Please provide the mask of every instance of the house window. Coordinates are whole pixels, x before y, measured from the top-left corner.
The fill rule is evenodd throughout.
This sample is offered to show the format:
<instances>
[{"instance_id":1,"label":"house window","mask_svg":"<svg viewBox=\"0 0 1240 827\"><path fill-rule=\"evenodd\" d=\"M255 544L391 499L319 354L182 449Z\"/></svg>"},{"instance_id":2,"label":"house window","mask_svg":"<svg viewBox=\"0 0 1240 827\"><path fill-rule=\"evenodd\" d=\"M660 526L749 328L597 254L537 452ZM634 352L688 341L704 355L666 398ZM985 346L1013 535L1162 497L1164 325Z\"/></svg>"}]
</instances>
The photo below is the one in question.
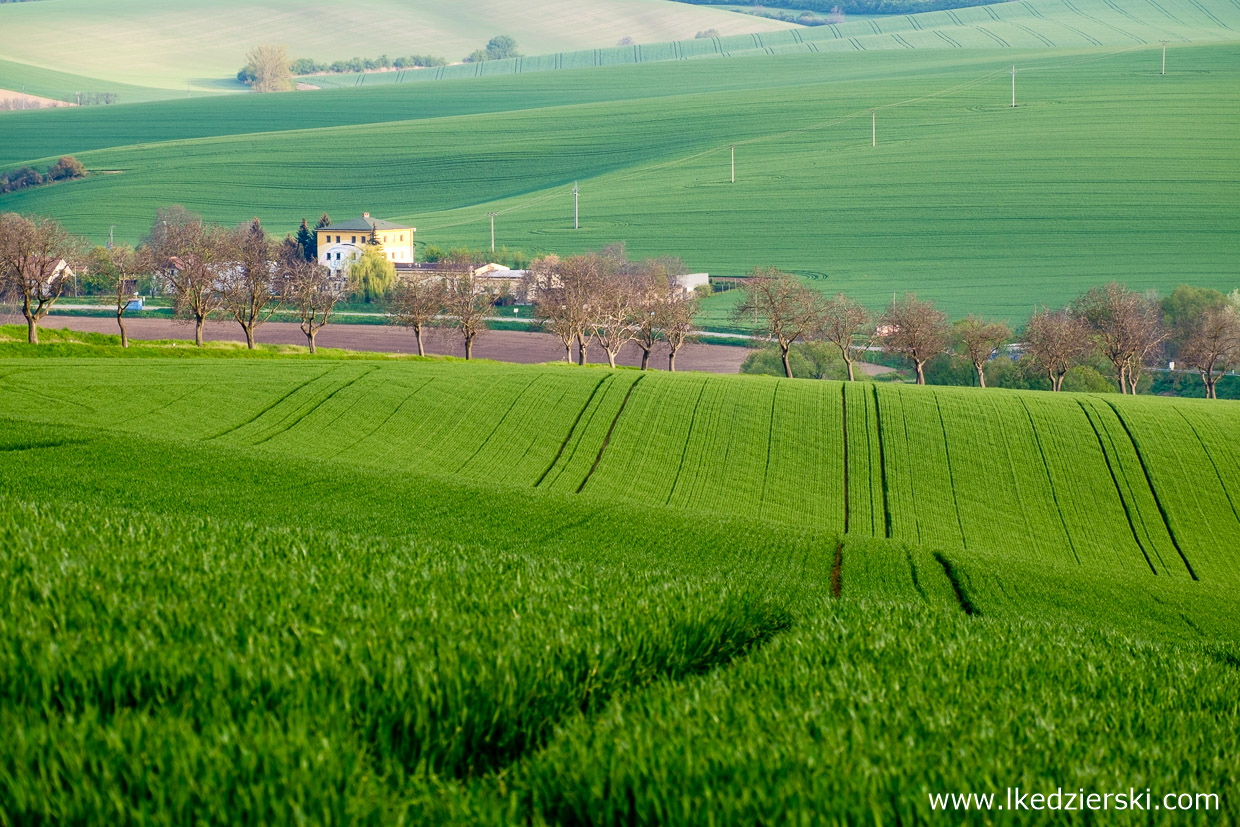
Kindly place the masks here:
<instances>
[{"instance_id":1,"label":"house window","mask_svg":"<svg viewBox=\"0 0 1240 827\"><path fill-rule=\"evenodd\" d=\"M356 244L357 240L357 238L356 236L352 236L352 243Z\"/></svg>"}]
</instances>

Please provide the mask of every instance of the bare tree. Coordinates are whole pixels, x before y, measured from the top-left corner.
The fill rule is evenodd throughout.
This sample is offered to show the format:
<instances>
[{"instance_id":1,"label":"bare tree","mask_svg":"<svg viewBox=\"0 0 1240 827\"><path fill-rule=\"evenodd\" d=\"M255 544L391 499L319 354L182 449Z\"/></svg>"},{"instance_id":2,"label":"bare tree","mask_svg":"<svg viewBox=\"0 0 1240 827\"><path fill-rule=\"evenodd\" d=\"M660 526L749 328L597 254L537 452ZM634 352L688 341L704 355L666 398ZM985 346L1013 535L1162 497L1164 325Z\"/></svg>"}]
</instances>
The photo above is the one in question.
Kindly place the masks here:
<instances>
[{"instance_id":1,"label":"bare tree","mask_svg":"<svg viewBox=\"0 0 1240 827\"><path fill-rule=\"evenodd\" d=\"M684 291L680 286L672 282L667 286L663 300L656 311L656 323L669 348L669 371L676 371L675 362L678 351L687 343L693 340L693 322L700 306L696 293Z\"/></svg>"},{"instance_id":2,"label":"bare tree","mask_svg":"<svg viewBox=\"0 0 1240 827\"><path fill-rule=\"evenodd\" d=\"M446 299L444 279L436 273L424 272L415 272L399 279L391 296L391 318L394 323L412 329L415 335L419 356L425 357L424 334L443 311Z\"/></svg>"},{"instance_id":3,"label":"bare tree","mask_svg":"<svg viewBox=\"0 0 1240 827\"><path fill-rule=\"evenodd\" d=\"M347 293L340 281L333 277L329 269L312 260L306 260L301 246L291 239L287 239L281 249L280 260L277 270L277 279L284 302L297 309L301 330L306 337L310 353L317 353L316 335L327 324L336 305Z\"/></svg>"},{"instance_id":4,"label":"bare tree","mask_svg":"<svg viewBox=\"0 0 1240 827\"><path fill-rule=\"evenodd\" d=\"M617 355L626 343L633 340L637 333L640 298L634 281L630 274L623 273L617 263L604 260L596 272L592 301L591 330L607 354L609 366L615 368Z\"/></svg>"},{"instance_id":5,"label":"bare tree","mask_svg":"<svg viewBox=\"0 0 1240 827\"><path fill-rule=\"evenodd\" d=\"M40 217L27 218L15 213L0 214L0 286L7 299L18 305L27 322L29 344L38 344L38 324L64 292L67 280L66 274L81 254L81 244L54 220Z\"/></svg>"},{"instance_id":6,"label":"bare tree","mask_svg":"<svg viewBox=\"0 0 1240 827\"><path fill-rule=\"evenodd\" d=\"M195 345L202 347L205 321L221 307L220 271L229 265L230 254L229 233L218 226L204 224L199 217L178 206L159 209L144 247L144 265L162 271L172 292L176 317L190 319L195 324Z\"/></svg>"},{"instance_id":7,"label":"bare tree","mask_svg":"<svg viewBox=\"0 0 1240 827\"><path fill-rule=\"evenodd\" d=\"M105 277L110 288L123 348L128 348L129 344L124 318L127 311L137 292L137 275L142 269L142 262L149 257L141 253L137 252L131 247L122 244L110 248L98 247L93 250L91 256L92 267L96 273Z\"/></svg>"},{"instance_id":8,"label":"bare tree","mask_svg":"<svg viewBox=\"0 0 1240 827\"><path fill-rule=\"evenodd\" d=\"M914 294L908 293L901 299L894 298L880 319L880 333L884 348L889 352L905 355L915 365L918 385L925 385L924 365L932 358L945 352L950 340L950 331L945 313L937 309L932 301L919 301Z\"/></svg>"},{"instance_id":9,"label":"bare tree","mask_svg":"<svg viewBox=\"0 0 1240 827\"><path fill-rule=\"evenodd\" d=\"M953 324L952 333L958 353L968 359L975 369L978 379L979 387L986 388L984 366L995 354L1001 346L1011 339L1012 331L1007 325L996 322L988 322L971 314Z\"/></svg>"},{"instance_id":10,"label":"bare tree","mask_svg":"<svg viewBox=\"0 0 1240 827\"><path fill-rule=\"evenodd\" d=\"M442 322L456 328L463 337L466 361L472 358L472 349L475 339L488 329L487 318L494 308L495 297L485 289L470 262L450 262L444 288L445 303L444 308L449 317Z\"/></svg>"},{"instance_id":11,"label":"bare tree","mask_svg":"<svg viewBox=\"0 0 1240 827\"><path fill-rule=\"evenodd\" d=\"M1093 351L1088 324L1070 309L1050 310L1044 309L1034 313L1026 325L1025 338L1025 352L1047 375L1051 382L1053 392L1061 391L1065 374Z\"/></svg>"},{"instance_id":12,"label":"bare tree","mask_svg":"<svg viewBox=\"0 0 1240 827\"><path fill-rule=\"evenodd\" d=\"M532 263L530 278L534 284L535 314L543 328L558 335L566 350L566 360L571 362L571 348L574 341L578 344L578 365L586 364L588 345L594 335L599 307L598 297L601 271L614 267L597 254L586 254L563 259L549 256Z\"/></svg>"},{"instance_id":13,"label":"bare tree","mask_svg":"<svg viewBox=\"0 0 1240 827\"><path fill-rule=\"evenodd\" d=\"M1073 302L1073 309L1088 324L1097 348L1112 364L1121 393L1135 393L1144 365L1168 336L1162 324L1160 308L1154 300L1136 293L1117 283L1112 282L1104 287L1092 288Z\"/></svg>"},{"instance_id":14,"label":"bare tree","mask_svg":"<svg viewBox=\"0 0 1240 827\"><path fill-rule=\"evenodd\" d=\"M871 314L863 305L842 293L838 293L823 304L818 329L812 334L836 346L847 366L849 382L855 380L854 363L859 353L869 346L873 338L873 327Z\"/></svg>"},{"instance_id":15,"label":"bare tree","mask_svg":"<svg viewBox=\"0 0 1240 827\"><path fill-rule=\"evenodd\" d=\"M805 286L794 276L774 268L757 268L751 272L742 290L742 296L734 314L737 321L754 323L766 332L779 346L786 377L793 378L788 354L792 345L820 326L821 301L816 293Z\"/></svg>"},{"instance_id":16,"label":"bare tree","mask_svg":"<svg viewBox=\"0 0 1240 827\"><path fill-rule=\"evenodd\" d=\"M1209 307L1189 323L1189 329L1181 344L1179 355L1181 361L1199 372L1202 378L1207 398L1217 399L1216 384L1235 363L1240 362L1240 312L1235 305L1229 303L1221 306Z\"/></svg>"},{"instance_id":17,"label":"bare tree","mask_svg":"<svg viewBox=\"0 0 1240 827\"><path fill-rule=\"evenodd\" d=\"M233 255L231 264L220 269L220 289L223 307L242 327L246 337L247 347L251 350L255 348L254 334L257 327L264 323L279 309L281 302L274 280L276 266L274 247L258 219L254 218L248 225L244 225L230 234Z\"/></svg>"},{"instance_id":18,"label":"bare tree","mask_svg":"<svg viewBox=\"0 0 1240 827\"><path fill-rule=\"evenodd\" d=\"M534 315L542 329L549 331L558 337L565 349L567 362L571 364L572 344L578 333L578 319L569 304L567 293L560 275L560 258L552 254L533 260L527 272L525 290L527 296L533 305Z\"/></svg>"}]
</instances>

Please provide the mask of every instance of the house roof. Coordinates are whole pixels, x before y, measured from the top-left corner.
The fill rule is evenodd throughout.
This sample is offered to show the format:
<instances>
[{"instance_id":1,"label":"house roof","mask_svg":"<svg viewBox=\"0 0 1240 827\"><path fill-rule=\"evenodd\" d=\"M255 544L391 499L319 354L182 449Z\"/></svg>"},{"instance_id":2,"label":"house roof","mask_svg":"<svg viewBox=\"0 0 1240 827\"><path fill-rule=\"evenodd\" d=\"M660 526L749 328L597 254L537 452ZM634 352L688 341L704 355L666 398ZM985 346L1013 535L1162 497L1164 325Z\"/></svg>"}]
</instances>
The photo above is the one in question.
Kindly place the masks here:
<instances>
[{"instance_id":1,"label":"house roof","mask_svg":"<svg viewBox=\"0 0 1240 827\"><path fill-rule=\"evenodd\" d=\"M411 230L416 229L409 225L364 216L336 223L320 230L324 232L354 232L361 231L368 232L372 230L400 230L404 229Z\"/></svg>"}]
</instances>

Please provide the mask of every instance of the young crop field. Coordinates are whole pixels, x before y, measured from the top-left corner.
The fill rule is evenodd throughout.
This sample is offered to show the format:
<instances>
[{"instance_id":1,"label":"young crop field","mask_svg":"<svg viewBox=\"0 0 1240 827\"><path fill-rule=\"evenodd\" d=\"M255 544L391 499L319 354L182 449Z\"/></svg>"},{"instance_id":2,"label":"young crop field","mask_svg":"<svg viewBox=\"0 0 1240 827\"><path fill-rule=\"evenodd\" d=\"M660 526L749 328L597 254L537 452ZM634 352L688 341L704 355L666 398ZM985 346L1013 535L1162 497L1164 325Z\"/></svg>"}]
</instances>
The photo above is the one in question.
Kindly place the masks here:
<instances>
[{"instance_id":1,"label":"young crop field","mask_svg":"<svg viewBox=\"0 0 1240 827\"><path fill-rule=\"evenodd\" d=\"M0 822L291 823L300 819L368 823L813 823L827 811L843 821L972 822L973 814L935 812L928 794L1005 789L1184 792L1221 796L1188 819L1204 823L1237 818L1238 574L1240 467L1228 437L1240 428L1240 409L1230 403L1100 397L436 361L76 358L0 359L0 696Z\"/></svg>"},{"instance_id":2,"label":"young crop field","mask_svg":"<svg viewBox=\"0 0 1240 827\"><path fill-rule=\"evenodd\" d=\"M498 242L509 248L566 254L624 240L633 255L679 254L693 270L733 276L767 264L796 272L823 290L844 290L877 308L899 289L934 299L953 316L974 312L1022 320L1035 305L1060 305L1089 286L1113 279L1166 293L1182 282L1226 290L1237 288L1231 228L1240 220L1240 192L1232 168L1240 154L1238 8L1217 0L1126 9L1099 1L1031 2L955 11L962 32L989 13L1038 31L1070 17L1096 41L1058 45L880 50L847 53L757 54L738 60L686 60L276 96L237 96L122 107L19 113L7 120L0 165L44 164L70 151L97 173L83 180L0 195L0 209L54 215L99 242L114 224L118 237L135 240L148 229L156 205L177 203L229 225L257 215L276 233L319 215L372 214L415 224L420 241L445 247L485 245L494 211ZM1141 25L1180 25L1190 26L1169 41L1167 76L1160 76L1161 46ZM707 301L706 323L725 324L733 300L725 295ZM581 229L572 228L574 181L580 185ZM1010 107L1012 65L1017 65L1017 108ZM737 178L730 184L731 148L735 147Z\"/></svg>"},{"instance_id":3,"label":"young crop field","mask_svg":"<svg viewBox=\"0 0 1240 827\"><path fill-rule=\"evenodd\" d=\"M140 364L51 360L6 367L0 416L112 429L119 420L131 434L340 459L359 465L742 518L755 518L851 535L888 539L966 555L1016 553L1102 571L1136 570L1167 579L1232 583L1237 572L1231 543L1240 536L1240 467L1222 435L1240 430L1240 409L1203 400L1172 400L826 382L782 382L771 379L489 364L267 361L238 365L227 360L142 360Z\"/></svg>"},{"instance_id":4,"label":"young crop field","mask_svg":"<svg viewBox=\"0 0 1240 827\"><path fill-rule=\"evenodd\" d=\"M0 58L42 69L66 70L91 78L95 86L110 90L119 85L148 88L148 95L171 92L238 92L244 88L234 79L250 49L262 43L287 44L291 58L308 58L327 63L357 57L433 55L457 62L501 33L515 38L523 53L542 54L574 49L608 47L627 37L644 44L692 37L699 31L713 28L726 35L787 29L787 23L663 0L560 0L531 5L519 0L458 0L450 5L430 1L356 0L346 6L275 0L222 0L208 4L170 4L149 0L112 0L105 7L89 0L58 0L41 4L5 4L0 10L0 29L9 35L0 50ZM52 97L68 95L85 87L61 85ZM5 67L0 64L0 87L12 89ZM467 65L471 77L477 66Z\"/></svg>"}]
</instances>

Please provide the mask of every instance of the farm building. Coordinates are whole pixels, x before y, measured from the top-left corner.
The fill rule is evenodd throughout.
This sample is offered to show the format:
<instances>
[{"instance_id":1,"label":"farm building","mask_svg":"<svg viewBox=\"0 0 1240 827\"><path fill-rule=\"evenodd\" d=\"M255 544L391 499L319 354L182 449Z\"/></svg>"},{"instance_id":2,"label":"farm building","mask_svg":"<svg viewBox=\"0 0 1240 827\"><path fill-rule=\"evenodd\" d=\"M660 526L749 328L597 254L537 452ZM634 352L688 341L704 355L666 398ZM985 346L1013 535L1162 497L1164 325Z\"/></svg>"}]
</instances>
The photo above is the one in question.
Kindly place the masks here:
<instances>
[{"instance_id":1,"label":"farm building","mask_svg":"<svg viewBox=\"0 0 1240 827\"><path fill-rule=\"evenodd\" d=\"M358 218L336 223L317 230L318 254L319 262L330 269L334 275L339 275L353 259L360 256L364 247L374 238L382 248L390 261L397 264L411 264L415 262L414 227L371 217L368 211Z\"/></svg>"}]
</instances>

